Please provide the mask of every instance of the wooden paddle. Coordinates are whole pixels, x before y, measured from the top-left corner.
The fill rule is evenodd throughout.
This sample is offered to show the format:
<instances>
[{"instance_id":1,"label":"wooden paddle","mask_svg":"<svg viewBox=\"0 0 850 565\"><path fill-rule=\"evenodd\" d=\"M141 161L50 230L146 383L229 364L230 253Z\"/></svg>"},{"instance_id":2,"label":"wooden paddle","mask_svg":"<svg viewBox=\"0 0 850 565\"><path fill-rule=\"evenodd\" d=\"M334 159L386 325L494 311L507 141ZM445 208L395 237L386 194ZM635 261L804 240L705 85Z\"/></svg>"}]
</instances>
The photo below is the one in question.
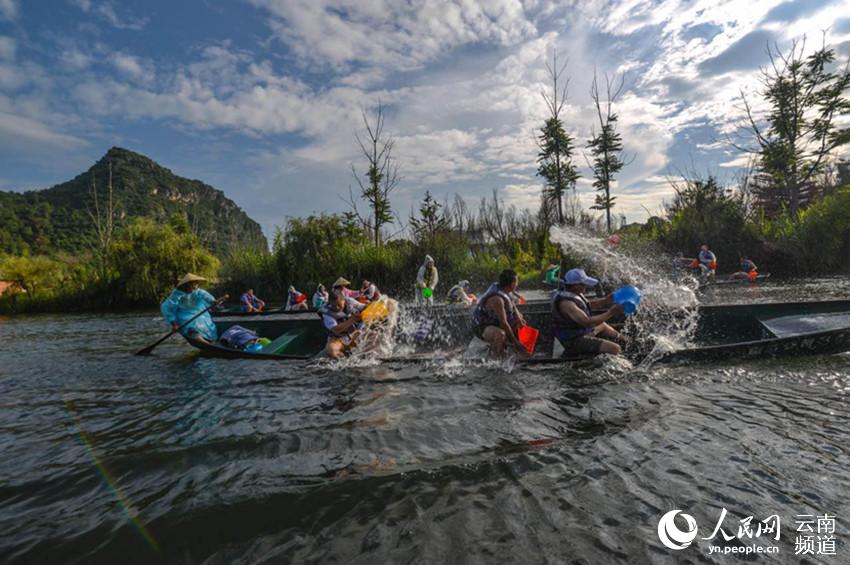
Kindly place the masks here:
<instances>
[{"instance_id":1,"label":"wooden paddle","mask_svg":"<svg viewBox=\"0 0 850 565\"><path fill-rule=\"evenodd\" d=\"M224 295L209 306L188 320L176 329L175 329L154 343L136 352L135 355L149 355L153 350L153 349L176 333L177 333L199 317L213 308L219 305L228 299L230 295Z\"/></svg>"}]
</instances>

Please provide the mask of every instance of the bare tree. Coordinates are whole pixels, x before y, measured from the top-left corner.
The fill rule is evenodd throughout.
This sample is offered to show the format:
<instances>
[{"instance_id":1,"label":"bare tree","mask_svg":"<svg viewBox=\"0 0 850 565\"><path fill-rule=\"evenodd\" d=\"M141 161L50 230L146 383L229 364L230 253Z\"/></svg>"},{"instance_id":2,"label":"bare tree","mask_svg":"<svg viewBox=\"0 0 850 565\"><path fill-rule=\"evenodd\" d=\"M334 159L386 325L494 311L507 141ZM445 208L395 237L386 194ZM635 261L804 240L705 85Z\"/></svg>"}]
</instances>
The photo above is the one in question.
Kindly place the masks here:
<instances>
[{"instance_id":1,"label":"bare tree","mask_svg":"<svg viewBox=\"0 0 850 565\"><path fill-rule=\"evenodd\" d=\"M89 193L90 199L87 211L95 231L95 239L92 248L97 264L98 272L101 282L105 282L108 277L110 247L112 243L115 229L116 206L113 195L112 166L111 161L108 161L108 179L106 193L102 198L97 188L94 172L92 172L91 185Z\"/></svg>"},{"instance_id":2,"label":"bare tree","mask_svg":"<svg viewBox=\"0 0 850 565\"><path fill-rule=\"evenodd\" d=\"M606 215L607 232L611 233L613 229L611 211L615 204L616 197L611 197L611 185L614 176L626 164L621 157L623 146L621 135L616 130L618 116L613 110L613 106L616 100L622 92L625 80L625 75L621 75L620 80L612 79L605 75L605 99L601 97L595 70L591 90L591 97L595 106L600 129L597 133L594 129L588 144L593 160L589 164L593 171L595 179L593 185L598 192L592 209L603 210Z\"/></svg>"},{"instance_id":3,"label":"bare tree","mask_svg":"<svg viewBox=\"0 0 850 565\"><path fill-rule=\"evenodd\" d=\"M352 173L360 189L360 198L365 200L370 210L370 215L363 216L358 209L357 201L350 187L348 203L363 226L371 235L375 246L381 246L381 227L394 221L389 197L400 181L397 164L392 156L394 141L393 136L385 134L385 118L384 107L379 100L373 122L369 120L365 108L360 109L365 129L365 139L355 132L355 138L368 165L363 179L352 164Z\"/></svg>"},{"instance_id":4,"label":"bare tree","mask_svg":"<svg viewBox=\"0 0 850 565\"><path fill-rule=\"evenodd\" d=\"M579 175L577 167L572 162L573 140L566 132L560 116L566 102L569 79L561 80L566 68L566 63L559 67L556 52L551 66L547 60L546 67L552 81L552 90L551 94L544 90L541 94L548 109L549 115L536 138L539 150L538 157L538 175L544 179L545 183L544 193L550 202L557 204L559 223L564 224L563 201L564 195L568 188L574 188Z\"/></svg>"}]
</instances>

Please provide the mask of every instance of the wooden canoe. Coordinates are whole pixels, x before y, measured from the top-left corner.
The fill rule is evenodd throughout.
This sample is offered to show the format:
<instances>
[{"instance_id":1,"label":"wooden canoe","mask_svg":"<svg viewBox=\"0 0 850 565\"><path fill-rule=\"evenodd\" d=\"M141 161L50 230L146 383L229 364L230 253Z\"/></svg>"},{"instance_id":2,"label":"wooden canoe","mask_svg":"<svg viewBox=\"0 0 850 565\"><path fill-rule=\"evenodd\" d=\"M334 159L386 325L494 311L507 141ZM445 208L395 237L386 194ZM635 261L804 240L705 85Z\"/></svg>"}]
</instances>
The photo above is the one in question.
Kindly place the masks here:
<instances>
[{"instance_id":1,"label":"wooden canoe","mask_svg":"<svg viewBox=\"0 0 850 565\"><path fill-rule=\"evenodd\" d=\"M850 350L850 299L812 302L795 302L699 306L697 324L692 347L669 352L659 358L657 362L718 361L751 358L839 353ZM327 338L318 314L304 312L282 317L246 316L215 321L220 333L235 323L250 329L273 341L262 352L252 353L227 348L220 345L190 342L205 354L223 357L259 359L307 359L321 354ZM418 352L430 351L439 356L439 351L454 350L469 343L473 336L470 312L433 309L427 313L423 310L412 314L431 326L423 340L399 333L399 341L414 340ZM541 330L535 356L523 363L540 364L573 362L577 360L553 358L554 341L548 304L531 303L520 307L529 325ZM395 362L403 359L389 358Z\"/></svg>"}]
</instances>

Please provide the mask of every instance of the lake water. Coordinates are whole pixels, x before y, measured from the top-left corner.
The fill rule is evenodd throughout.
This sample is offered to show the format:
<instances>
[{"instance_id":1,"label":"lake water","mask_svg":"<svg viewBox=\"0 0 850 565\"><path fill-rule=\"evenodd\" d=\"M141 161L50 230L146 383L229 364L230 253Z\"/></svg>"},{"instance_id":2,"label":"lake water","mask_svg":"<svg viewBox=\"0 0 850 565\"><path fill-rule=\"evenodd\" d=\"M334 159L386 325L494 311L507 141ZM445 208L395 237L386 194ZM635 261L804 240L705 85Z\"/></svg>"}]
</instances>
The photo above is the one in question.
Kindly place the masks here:
<instances>
[{"instance_id":1,"label":"lake water","mask_svg":"<svg viewBox=\"0 0 850 565\"><path fill-rule=\"evenodd\" d=\"M708 545L778 547L778 552L749 556L754 562L799 563L795 548L798 515L835 515L835 556L807 556L809 562L850 563L850 355L633 370L612 362L582 373L557 367L519 369L503 364L339 367L313 363L232 361L200 358L183 340L171 339L147 359L130 353L162 334L162 323L149 313L128 315L38 316L0 320L0 559L6 562L90 562L559 563L623 563L728 562L739 557L709 554ZM716 289L705 300L739 301L848 296L845 278L805 282ZM675 508L691 515L699 526L699 538L680 552L663 546L657 533L660 516ZM780 517L780 541L766 534L741 541L708 540L725 508L724 531L735 536L741 520L753 515L752 524L773 515Z\"/></svg>"}]
</instances>

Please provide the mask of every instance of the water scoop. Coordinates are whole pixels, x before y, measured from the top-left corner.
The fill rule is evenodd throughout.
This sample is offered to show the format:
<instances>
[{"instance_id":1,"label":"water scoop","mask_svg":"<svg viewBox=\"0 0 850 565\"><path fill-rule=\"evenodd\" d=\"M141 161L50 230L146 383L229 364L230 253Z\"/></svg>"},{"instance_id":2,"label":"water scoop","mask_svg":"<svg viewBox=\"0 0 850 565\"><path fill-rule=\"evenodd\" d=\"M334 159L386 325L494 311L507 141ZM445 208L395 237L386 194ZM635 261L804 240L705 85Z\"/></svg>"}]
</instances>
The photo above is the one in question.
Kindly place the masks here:
<instances>
[{"instance_id":1,"label":"water scoop","mask_svg":"<svg viewBox=\"0 0 850 565\"><path fill-rule=\"evenodd\" d=\"M361 318L364 322L369 323L382 320L388 316L390 312L387 303L383 300L377 300L379 301L372 302L361 311Z\"/></svg>"},{"instance_id":2,"label":"water scoop","mask_svg":"<svg viewBox=\"0 0 850 565\"><path fill-rule=\"evenodd\" d=\"M623 305L625 314L628 315L632 314L636 312L641 299L640 290L633 286L625 286L614 291L612 298L614 303Z\"/></svg>"},{"instance_id":3,"label":"water scoop","mask_svg":"<svg viewBox=\"0 0 850 565\"><path fill-rule=\"evenodd\" d=\"M526 325L521 327L517 330L517 338L520 343L526 350L529 354L533 353L539 336L539 330L530 326Z\"/></svg>"}]
</instances>

